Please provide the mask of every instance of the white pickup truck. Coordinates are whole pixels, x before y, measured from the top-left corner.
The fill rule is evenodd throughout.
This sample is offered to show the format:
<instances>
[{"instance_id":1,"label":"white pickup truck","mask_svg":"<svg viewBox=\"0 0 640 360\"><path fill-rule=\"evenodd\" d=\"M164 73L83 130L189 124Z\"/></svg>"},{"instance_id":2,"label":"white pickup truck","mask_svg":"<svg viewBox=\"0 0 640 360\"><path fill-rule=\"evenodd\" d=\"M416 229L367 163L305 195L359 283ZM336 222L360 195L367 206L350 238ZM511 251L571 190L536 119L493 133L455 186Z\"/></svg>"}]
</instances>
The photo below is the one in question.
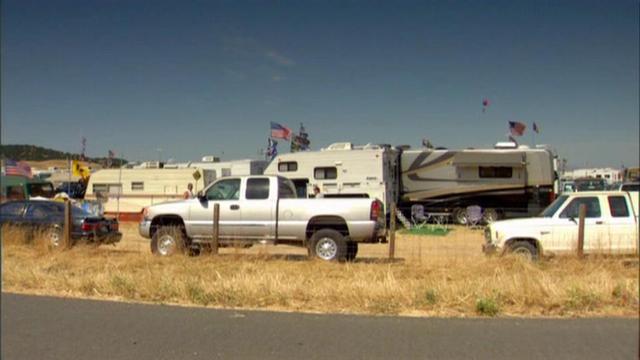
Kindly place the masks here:
<instances>
[{"instance_id":1,"label":"white pickup truck","mask_svg":"<svg viewBox=\"0 0 640 360\"><path fill-rule=\"evenodd\" d=\"M500 253L511 252L521 254L532 259L536 259L545 253L552 254L570 253L577 251L578 237L579 207L582 203L586 206L583 253L630 254L637 254L639 247L638 212L638 192L608 191L597 192L580 192L561 195L537 217L532 218L498 221L491 224L485 229L485 243L482 250L486 253Z\"/></svg>"},{"instance_id":2,"label":"white pickup truck","mask_svg":"<svg viewBox=\"0 0 640 360\"><path fill-rule=\"evenodd\" d=\"M163 256L190 249L197 252L209 246L213 239L213 214L214 204L219 204L219 240L222 245L233 243L248 246L260 242L306 246L310 255L326 260L352 260L356 257L359 242L377 242L385 236L385 218L381 201L373 199L297 199L294 185L289 179L276 176L246 176L242 177L225 177L213 183L198 194L197 198L148 206L143 211L143 218L139 225L139 231L142 236L151 239L151 249L153 253Z\"/></svg>"}]
</instances>

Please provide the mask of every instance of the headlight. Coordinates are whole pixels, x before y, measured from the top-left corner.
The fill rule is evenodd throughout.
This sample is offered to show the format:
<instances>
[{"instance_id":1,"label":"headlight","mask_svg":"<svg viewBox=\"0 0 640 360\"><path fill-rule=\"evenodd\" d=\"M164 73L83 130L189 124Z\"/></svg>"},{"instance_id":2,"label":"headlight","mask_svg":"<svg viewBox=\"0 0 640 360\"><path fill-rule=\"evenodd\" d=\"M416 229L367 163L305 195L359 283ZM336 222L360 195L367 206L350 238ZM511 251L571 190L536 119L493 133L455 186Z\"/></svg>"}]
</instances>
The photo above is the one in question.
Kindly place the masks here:
<instances>
[{"instance_id":1,"label":"headlight","mask_svg":"<svg viewBox=\"0 0 640 360\"><path fill-rule=\"evenodd\" d=\"M490 227L486 227L484 231L484 236L487 243L491 243L491 229Z\"/></svg>"}]
</instances>

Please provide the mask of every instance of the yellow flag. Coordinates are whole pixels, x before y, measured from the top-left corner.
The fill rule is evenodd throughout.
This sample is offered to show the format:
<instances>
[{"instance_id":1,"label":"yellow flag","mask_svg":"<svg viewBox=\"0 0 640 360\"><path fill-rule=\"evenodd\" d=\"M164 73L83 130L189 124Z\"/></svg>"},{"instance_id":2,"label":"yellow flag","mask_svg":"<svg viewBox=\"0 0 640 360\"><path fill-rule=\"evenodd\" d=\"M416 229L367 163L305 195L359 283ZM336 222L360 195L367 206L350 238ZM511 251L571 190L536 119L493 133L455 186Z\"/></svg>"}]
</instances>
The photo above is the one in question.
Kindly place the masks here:
<instances>
[{"instance_id":1,"label":"yellow flag","mask_svg":"<svg viewBox=\"0 0 640 360\"><path fill-rule=\"evenodd\" d=\"M75 176L81 176L81 166L78 160L73 160L72 165L72 174Z\"/></svg>"}]
</instances>

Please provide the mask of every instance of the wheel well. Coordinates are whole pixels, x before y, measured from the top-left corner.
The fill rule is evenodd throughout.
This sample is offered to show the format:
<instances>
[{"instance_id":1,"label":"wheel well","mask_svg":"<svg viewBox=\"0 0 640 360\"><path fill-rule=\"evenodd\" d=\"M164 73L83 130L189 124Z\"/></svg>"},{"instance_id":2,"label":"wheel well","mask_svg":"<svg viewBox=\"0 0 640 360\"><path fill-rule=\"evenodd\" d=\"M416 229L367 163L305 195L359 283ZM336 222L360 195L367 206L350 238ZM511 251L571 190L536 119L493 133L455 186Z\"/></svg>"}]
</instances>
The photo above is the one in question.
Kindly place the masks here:
<instances>
[{"instance_id":1,"label":"wheel well","mask_svg":"<svg viewBox=\"0 0 640 360\"><path fill-rule=\"evenodd\" d=\"M348 227L346 222L343 218L336 216L318 216L309 220L306 230L306 239L308 240L317 230L325 228L331 229L335 230L339 232L344 236L348 236L349 232Z\"/></svg>"},{"instance_id":2,"label":"wheel well","mask_svg":"<svg viewBox=\"0 0 640 360\"><path fill-rule=\"evenodd\" d=\"M509 249L513 243L521 241L523 242L527 242L534 246L540 255L542 252L542 248L538 241L536 239L532 238L513 238L505 242L505 250Z\"/></svg>"},{"instance_id":3,"label":"wheel well","mask_svg":"<svg viewBox=\"0 0 640 360\"><path fill-rule=\"evenodd\" d=\"M164 226L176 226L181 228L184 233L185 229L184 223L181 217L177 215L163 215L161 216L155 217L152 221L150 229L150 236L152 237L159 227Z\"/></svg>"}]
</instances>

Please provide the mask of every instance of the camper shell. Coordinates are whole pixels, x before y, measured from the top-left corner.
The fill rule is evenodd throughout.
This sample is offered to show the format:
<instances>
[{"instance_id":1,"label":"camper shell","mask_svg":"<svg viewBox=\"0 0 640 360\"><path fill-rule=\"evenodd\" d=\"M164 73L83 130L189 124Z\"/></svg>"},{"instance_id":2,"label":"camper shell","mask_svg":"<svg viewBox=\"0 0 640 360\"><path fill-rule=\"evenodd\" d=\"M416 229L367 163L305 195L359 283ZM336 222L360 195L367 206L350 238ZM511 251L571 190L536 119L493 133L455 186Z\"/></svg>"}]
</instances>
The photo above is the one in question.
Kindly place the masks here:
<instances>
[{"instance_id":1,"label":"camper shell","mask_svg":"<svg viewBox=\"0 0 640 360\"><path fill-rule=\"evenodd\" d=\"M2 175L0 182L0 201L29 199L33 197L38 197L51 198L54 194L54 188L51 182L38 179L31 179L25 176L13 175Z\"/></svg>"},{"instance_id":2,"label":"camper shell","mask_svg":"<svg viewBox=\"0 0 640 360\"><path fill-rule=\"evenodd\" d=\"M348 197L376 198L382 201L388 211L390 203L397 199L399 187L397 167L398 151L390 146L370 144L359 146L346 142L333 144L319 151L311 151L283 154L276 157L265 170L265 175L277 175L286 177L294 183L298 197L312 197L312 188L317 185L323 197L327 198Z\"/></svg>"}]
</instances>

